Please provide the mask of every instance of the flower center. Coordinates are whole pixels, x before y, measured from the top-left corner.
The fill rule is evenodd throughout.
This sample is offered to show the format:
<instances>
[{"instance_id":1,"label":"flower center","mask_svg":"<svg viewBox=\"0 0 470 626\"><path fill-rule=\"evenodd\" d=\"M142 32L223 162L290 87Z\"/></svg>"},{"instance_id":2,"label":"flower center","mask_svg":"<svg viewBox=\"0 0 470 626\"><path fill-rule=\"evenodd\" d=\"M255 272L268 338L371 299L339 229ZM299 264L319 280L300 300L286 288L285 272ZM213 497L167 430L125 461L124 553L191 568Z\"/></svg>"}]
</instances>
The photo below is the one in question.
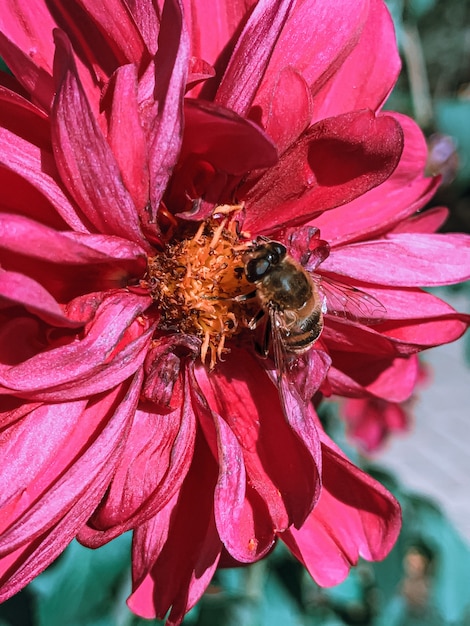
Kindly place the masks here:
<instances>
[{"instance_id":1,"label":"flower center","mask_svg":"<svg viewBox=\"0 0 470 626\"><path fill-rule=\"evenodd\" d=\"M244 319L243 311L236 297L253 291L253 286L246 280L242 258L247 245L240 242L236 229L236 223L228 213L234 213L239 207L227 206L217 208L212 218L200 224L196 233L192 237L176 239L167 244L162 253L148 259L148 271L143 283L150 293L158 308L160 314L159 329L197 335L202 339L201 356L202 363L209 357L211 370L226 351L225 342L240 331L240 320Z\"/></svg>"}]
</instances>

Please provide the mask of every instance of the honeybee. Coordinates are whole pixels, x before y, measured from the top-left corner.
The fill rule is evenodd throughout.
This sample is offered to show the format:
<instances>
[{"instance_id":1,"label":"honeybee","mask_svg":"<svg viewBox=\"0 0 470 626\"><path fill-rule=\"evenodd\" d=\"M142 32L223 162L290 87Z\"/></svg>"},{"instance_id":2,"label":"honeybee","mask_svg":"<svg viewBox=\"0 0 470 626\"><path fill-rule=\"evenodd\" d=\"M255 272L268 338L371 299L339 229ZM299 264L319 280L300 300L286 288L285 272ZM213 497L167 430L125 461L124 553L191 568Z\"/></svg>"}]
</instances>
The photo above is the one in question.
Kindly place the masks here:
<instances>
[{"instance_id":1,"label":"honeybee","mask_svg":"<svg viewBox=\"0 0 470 626\"><path fill-rule=\"evenodd\" d=\"M267 240L259 243L244 255L245 273L248 282L255 284L257 297L261 306L260 314L251 320L249 326L253 329L266 311L270 316L271 332L277 335L285 351L294 354L301 354L309 350L321 334L323 327L323 315L326 311L325 303L313 278L303 267L287 254L286 246L276 241ZM268 348L266 340L264 348Z\"/></svg>"},{"instance_id":2,"label":"honeybee","mask_svg":"<svg viewBox=\"0 0 470 626\"><path fill-rule=\"evenodd\" d=\"M322 333L325 313L348 319L369 322L377 322L383 318L385 310L381 303L371 296L357 289L309 272L289 254L283 243L259 237L243 255L244 270L247 281L254 284L256 290L246 295L245 299L256 297L261 308L248 324L249 329L255 329L261 320L267 316L263 341L258 350L266 358L272 345L278 385L285 413L293 393L296 401L308 402L312 396L312 386L307 384L314 368L313 361L320 359L326 366L330 362L327 353L312 355L311 349Z\"/></svg>"}]
</instances>

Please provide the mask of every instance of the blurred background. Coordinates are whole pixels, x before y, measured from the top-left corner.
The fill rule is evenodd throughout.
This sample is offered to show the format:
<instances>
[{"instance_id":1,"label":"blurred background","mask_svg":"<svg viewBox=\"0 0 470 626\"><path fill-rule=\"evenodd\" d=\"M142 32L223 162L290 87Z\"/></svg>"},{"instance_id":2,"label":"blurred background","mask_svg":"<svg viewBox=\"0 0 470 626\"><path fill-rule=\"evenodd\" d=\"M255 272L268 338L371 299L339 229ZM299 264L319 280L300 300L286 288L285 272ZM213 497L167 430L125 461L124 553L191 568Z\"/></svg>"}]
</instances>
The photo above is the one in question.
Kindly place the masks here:
<instances>
[{"instance_id":1,"label":"blurred background","mask_svg":"<svg viewBox=\"0 0 470 626\"><path fill-rule=\"evenodd\" d=\"M280 544L266 560L251 567L219 572L205 596L183 622L188 626L470 626L470 434L469 430L470 342L468 334L462 340L426 353L422 357L423 382L414 400L399 408L385 430L374 444L353 440L338 415L354 408L330 403L323 408L321 417L327 430L355 462L375 476L395 494L403 508L403 531L393 551L382 564L361 563L343 584L331 589L320 589ZM420 124L428 139L430 150L429 173L443 175L443 185L430 206L446 205L451 211L443 230L470 233L470 0L391 0L387 2L395 22L404 69L386 108L409 114ZM97 551L87 550L75 543L46 571L17 596L0 606L0 626L134 626L153 623L131 615L124 602L130 591L129 553L131 536L125 536ZM460 311L470 312L470 283L436 291Z\"/></svg>"}]
</instances>

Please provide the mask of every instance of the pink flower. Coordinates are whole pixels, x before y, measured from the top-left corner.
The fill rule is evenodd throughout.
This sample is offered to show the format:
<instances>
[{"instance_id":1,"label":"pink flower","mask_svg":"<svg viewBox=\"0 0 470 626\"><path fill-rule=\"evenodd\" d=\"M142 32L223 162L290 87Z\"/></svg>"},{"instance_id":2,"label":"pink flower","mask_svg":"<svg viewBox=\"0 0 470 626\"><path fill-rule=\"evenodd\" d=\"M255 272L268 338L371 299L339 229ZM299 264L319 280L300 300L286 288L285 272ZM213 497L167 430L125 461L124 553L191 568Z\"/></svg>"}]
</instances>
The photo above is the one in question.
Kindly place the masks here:
<instances>
[{"instance_id":1,"label":"pink flower","mask_svg":"<svg viewBox=\"0 0 470 626\"><path fill-rule=\"evenodd\" d=\"M346 421L349 437L367 453L379 451L393 433L407 432L412 422L412 411L416 398L415 394L404 402L391 402L372 395L368 397L358 398L347 398L340 406L340 412ZM429 378L428 372L422 363L418 363L418 376L416 388L422 386Z\"/></svg>"},{"instance_id":2,"label":"pink flower","mask_svg":"<svg viewBox=\"0 0 470 626\"><path fill-rule=\"evenodd\" d=\"M351 398L346 400L343 411L351 439L355 442L366 452L374 452L381 448L392 433L408 431L410 419L404 403L395 403L377 398Z\"/></svg>"},{"instance_id":3,"label":"pink flower","mask_svg":"<svg viewBox=\"0 0 470 626\"><path fill-rule=\"evenodd\" d=\"M415 352L454 339L464 332L469 319L418 286L461 281L469 275L469 239L463 235L434 235L442 210L414 216L431 196L438 182L422 176L427 153L421 134L409 118L379 112L400 68L391 23L383 3L267 0L250 5L167 0L157 8L148 0L69 3L15 0L1 11L0 53L15 76L2 77L0 147L2 189L0 381L2 438L0 599L10 597L47 566L74 537L95 548L128 530L134 530L132 610L146 617L170 615L167 624L178 624L201 596L218 566L257 561L281 538L321 585L341 582L360 555L371 560L384 558L394 543L400 527L399 505L383 487L352 465L320 428L310 398L328 393L401 402L412 393L416 380ZM337 297L363 292L386 313L373 319L324 311L324 329L316 343L278 383L271 361L257 358L249 325L251 306L244 258L252 240L260 235L283 242L294 259L317 273L317 282L334 277L343 285Z\"/></svg>"}]
</instances>

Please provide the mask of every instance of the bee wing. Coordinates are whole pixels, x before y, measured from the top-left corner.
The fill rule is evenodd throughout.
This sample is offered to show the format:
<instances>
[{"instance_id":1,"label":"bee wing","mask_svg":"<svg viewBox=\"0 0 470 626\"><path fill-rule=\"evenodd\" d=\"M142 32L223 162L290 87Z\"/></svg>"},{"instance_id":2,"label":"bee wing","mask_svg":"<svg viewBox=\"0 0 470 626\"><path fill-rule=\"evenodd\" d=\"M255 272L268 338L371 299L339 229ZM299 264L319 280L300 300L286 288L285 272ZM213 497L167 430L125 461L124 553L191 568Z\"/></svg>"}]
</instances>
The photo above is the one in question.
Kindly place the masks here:
<instances>
[{"instance_id":1,"label":"bee wing","mask_svg":"<svg viewBox=\"0 0 470 626\"><path fill-rule=\"evenodd\" d=\"M322 351L316 349L312 349L302 354L291 354L285 348L281 333L282 323L278 313L271 309L270 313L273 353L277 379L277 385L282 407L287 420L291 420L293 415L307 416L307 406L323 381L331 363L330 357Z\"/></svg>"},{"instance_id":2,"label":"bee wing","mask_svg":"<svg viewBox=\"0 0 470 626\"><path fill-rule=\"evenodd\" d=\"M337 281L323 276L311 275L323 297L324 312L339 317L368 324L381 322L386 317L386 310L382 303L372 296L355 287Z\"/></svg>"},{"instance_id":3,"label":"bee wing","mask_svg":"<svg viewBox=\"0 0 470 626\"><path fill-rule=\"evenodd\" d=\"M310 494L308 501L314 503L319 499L321 486L322 449L311 399L326 376L331 361L326 353L319 353L327 358L323 363L321 357L316 358L316 350L311 350L304 354L298 356L287 353L282 342L281 326L279 317L274 311L270 311L272 345L276 370L276 380L282 409L286 421L290 428L297 436L299 445L306 453L304 457L306 474L302 489L304 495ZM300 528L311 509L310 505L307 510L303 509L296 511L292 510L292 522L296 528ZM317 375L309 376L312 372ZM273 375L272 368L269 373Z\"/></svg>"}]
</instances>

